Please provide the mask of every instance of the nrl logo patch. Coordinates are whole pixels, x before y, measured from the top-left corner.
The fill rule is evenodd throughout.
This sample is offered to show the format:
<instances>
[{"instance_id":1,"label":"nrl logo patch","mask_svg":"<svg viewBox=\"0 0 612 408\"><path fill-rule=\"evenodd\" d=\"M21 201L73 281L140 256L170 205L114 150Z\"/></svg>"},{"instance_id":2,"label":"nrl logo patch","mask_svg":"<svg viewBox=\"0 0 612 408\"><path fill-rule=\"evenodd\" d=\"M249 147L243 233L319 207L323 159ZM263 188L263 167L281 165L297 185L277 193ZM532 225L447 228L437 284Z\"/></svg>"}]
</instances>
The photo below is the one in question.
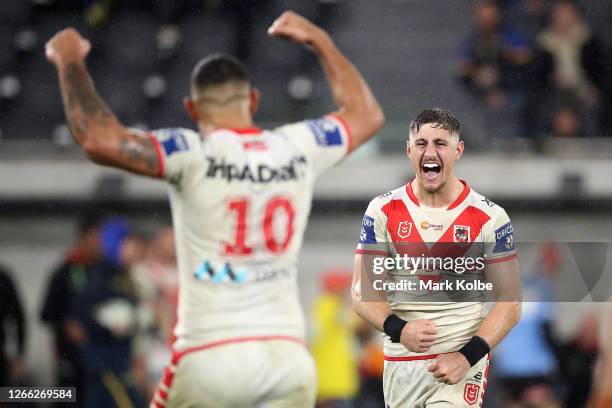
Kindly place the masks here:
<instances>
[{"instance_id":1,"label":"nrl logo patch","mask_svg":"<svg viewBox=\"0 0 612 408\"><path fill-rule=\"evenodd\" d=\"M411 232L412 227L412 223L408 221L403 221L399 223L398 230L398 236L401 238L408 238Z\"/></svg>"},{"instance_id":2,"label":"nrl logo patch","mask_svg":"<svg viewBox=\"0 0 612 408\"><path fill-rule=\"evenodd\" d=\"M464 391L464 399L469 405L473 405L477 402L480 388L480 386L476 384L467 383L465 386Z\"/></svg>"}]
</instances>

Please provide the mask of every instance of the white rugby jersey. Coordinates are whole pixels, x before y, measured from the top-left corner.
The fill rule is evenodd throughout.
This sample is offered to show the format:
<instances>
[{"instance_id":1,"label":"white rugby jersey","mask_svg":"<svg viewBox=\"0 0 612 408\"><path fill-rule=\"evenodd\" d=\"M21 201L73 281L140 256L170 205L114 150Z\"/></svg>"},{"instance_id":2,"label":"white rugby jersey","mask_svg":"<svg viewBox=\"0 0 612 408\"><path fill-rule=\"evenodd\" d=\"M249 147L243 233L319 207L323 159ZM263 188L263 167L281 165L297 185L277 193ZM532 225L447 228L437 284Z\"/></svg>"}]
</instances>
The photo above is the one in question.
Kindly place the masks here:
<instances>
[{"instance_id":1,"label":"white rugby jersey","mask_svg":"<svg viewBox=\"0 0 612 408\"><path fill-rule=\"evenodd\" d=\"M238 130L220 129L206 136L187 129L165 129L153 132L153 140L159 155L160 175L169 182L169 194L176 241L180 285L175 348L193 347L212 342L257 336L281 336L304 337L304 324L298 293L296 276L298 256L311 207L314 183L318 175L341 160L350 149L350 132L340 117L329 115L322 118L288 125L269 131L255 128Z\"/></svg>"},{"instance_id":2,"label":"white rugby jersey","mask_svg":"<svg viewBox=\"0 0 612 408\"><path fill-rule=\"evenodd\" d=\"M459 275L455 272L431 267L388 271L388 280L395 282L403 280L416 282L414 287L422 289L421 282L437 283L458 278L467 281L480 280L485 282L484 271L487 264L507 261L516 257L512 225L505 211L487 198L470 189L463 180L464 189L456 201L447 208L431 208L420 204L412 189L411 183L377 197L371 201L363 218L359 242L356 253L360 254L390 257L406 254L413 257L466 258L481 259L481 269L473 267ZM430 319L438 325L438 338L427 354L434 354L456 351L474 335L486 315L482 292L472 291L459 292L431 290L427 288L423 290L389 290L385 291L391 310L405 320ZM393 343L385 335L385 354L388 358L419 355L409 351L399 343Z\"/></svg>"}]
</instances>

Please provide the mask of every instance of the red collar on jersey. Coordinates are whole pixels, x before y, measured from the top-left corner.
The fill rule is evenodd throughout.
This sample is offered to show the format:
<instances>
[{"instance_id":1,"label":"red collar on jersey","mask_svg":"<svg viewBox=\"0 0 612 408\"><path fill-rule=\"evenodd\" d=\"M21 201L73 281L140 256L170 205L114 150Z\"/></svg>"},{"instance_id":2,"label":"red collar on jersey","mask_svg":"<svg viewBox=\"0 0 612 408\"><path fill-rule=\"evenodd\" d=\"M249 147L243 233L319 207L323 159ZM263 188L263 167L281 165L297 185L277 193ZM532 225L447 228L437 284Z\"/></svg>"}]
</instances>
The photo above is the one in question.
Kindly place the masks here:
<instances>
[{"instance_id":1,"label":"red collar on jersey","mask_svg":"<svg viewBox=\"0 0 612 408\"><path fill-rule=\"evenodd\" d=\"M469 186L467 184L465 180L460 180L464 186L463 190L456 200L446 209L451 210L455 208L461 204L469 194L470 190ZM415 205L420 206L419 202L412 188L412 182L416 179L412 179L406 186L406 190L408 195L411 200Z\"/></svg>"},{"instance_id":2,"label":"red collar on jersey","mask_svg":"<svg viewBox=\"0 0 612 408\"><path fill-rule=\"evenodd\" d=\"M229 128L223 129L225 128L216 129L217 131L222 130L228 130L240 135L250 135L261 134L262 130L260 128L254 127L251 127L247 128Z\"/></svg>"}]
</instances>

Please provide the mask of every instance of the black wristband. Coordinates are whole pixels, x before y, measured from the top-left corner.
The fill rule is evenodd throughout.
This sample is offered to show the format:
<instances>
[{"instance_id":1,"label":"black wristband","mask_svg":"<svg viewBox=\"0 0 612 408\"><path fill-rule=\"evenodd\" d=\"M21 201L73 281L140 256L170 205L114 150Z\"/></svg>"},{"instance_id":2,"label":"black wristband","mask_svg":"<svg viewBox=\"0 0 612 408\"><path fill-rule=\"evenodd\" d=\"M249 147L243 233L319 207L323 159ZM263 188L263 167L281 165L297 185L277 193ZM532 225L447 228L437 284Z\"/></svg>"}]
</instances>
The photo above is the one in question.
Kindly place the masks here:
<instances>
[{"instance_id":1,"label":"black wristband","mask_svg":"<svg viewBox=\"0 0 612 408\"><path fill-rule=\"evenodd\" d=\"M464 355L468 361L471 367L473 366L485 356L490 352L490 346L485 340L478 336L473 336L458 352Z\"/></svg>"},{"instance_id":2,"label":"black wristband","mask_svg":"<svg viewBox=\"0 0 612 408\"><path fill-rule=\"evenodd\" d=\"M390 314L385 320L383 324L383 328L385 333L389 336L392 342L396 343L400 342L401 333L403 329L407 322L396 315Z\"/></svg>"}]
</instances>

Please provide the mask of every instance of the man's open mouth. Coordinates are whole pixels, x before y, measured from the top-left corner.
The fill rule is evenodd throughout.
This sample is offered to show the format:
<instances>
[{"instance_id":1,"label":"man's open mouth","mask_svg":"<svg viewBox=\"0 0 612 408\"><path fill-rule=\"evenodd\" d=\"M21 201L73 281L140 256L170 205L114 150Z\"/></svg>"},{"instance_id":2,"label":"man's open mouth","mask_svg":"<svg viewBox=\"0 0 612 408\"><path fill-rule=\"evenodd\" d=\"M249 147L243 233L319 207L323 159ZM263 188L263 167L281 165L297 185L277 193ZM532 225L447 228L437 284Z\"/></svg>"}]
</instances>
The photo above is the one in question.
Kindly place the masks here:
<instances>
[{"instance_id":1,"label":"man's open mouth","mask_svg":"<svg viewBox=\"0 0 612 408\"><path fill-rule=\"evenodd\" d=\"M422 164L421 169L427 181L435 181L437 178L442 169L441 165L437 163L426 163Z\"/></svg>"}]
</instances>

